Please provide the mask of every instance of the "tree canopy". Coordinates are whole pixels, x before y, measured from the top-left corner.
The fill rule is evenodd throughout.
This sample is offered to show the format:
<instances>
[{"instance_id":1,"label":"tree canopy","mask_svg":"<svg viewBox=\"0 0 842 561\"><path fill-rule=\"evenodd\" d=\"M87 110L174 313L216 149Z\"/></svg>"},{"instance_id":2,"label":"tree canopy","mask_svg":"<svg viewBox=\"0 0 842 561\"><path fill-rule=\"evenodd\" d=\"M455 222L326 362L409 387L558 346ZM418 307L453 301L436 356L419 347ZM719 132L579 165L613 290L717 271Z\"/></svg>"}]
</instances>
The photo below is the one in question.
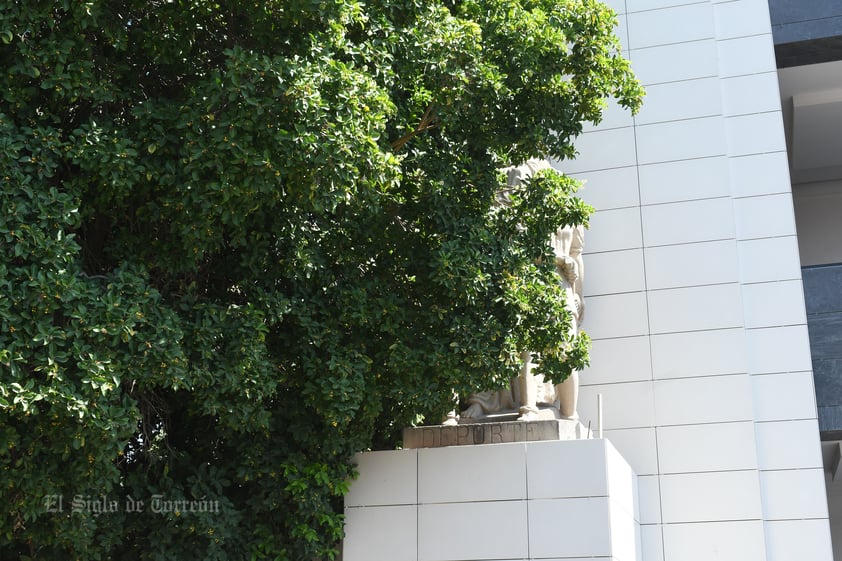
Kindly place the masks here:
<instances>
[{"instance_id":1,"label":"tree canopy","mask_svg":"<svg viewBox=\"0 0 842 561\"><path fill-rule=\"evenodd\" d=\"M355 451L395 445L401 426L437 419L452 406L452 393L501 387L518 371L520 349L535 350L547 375L557 381L586 361L586 337L572 337L548 240L560 225L586 223L589 208L573 195L577 183L558 173L537 177L512 193L509 205L496 204L504 180L499 170L532 157L571 158L583 122L598 122L608 96L635 111L643 94L613 34L615 15L596 0L9 0L0 11L0 399L0 556L4 559L275 559L296 561L333 558L342 529L341 504Z\"/></svg>"}]
</instances>

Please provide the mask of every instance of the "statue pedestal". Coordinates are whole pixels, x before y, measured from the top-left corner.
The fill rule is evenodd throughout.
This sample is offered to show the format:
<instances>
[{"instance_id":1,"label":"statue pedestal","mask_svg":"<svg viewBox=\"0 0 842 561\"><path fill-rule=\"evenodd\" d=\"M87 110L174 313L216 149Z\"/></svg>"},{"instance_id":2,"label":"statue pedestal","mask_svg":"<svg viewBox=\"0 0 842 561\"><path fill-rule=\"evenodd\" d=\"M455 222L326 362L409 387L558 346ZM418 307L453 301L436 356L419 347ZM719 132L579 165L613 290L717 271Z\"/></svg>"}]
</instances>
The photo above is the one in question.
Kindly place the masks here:
<instances>
[{"instance_id":1,"label":"statue pedestal","mask_svg":"<svg viewBox=\"0 0 842 561\"><path fill-rule=\"evenodd\" d=\"M637 502L637 476L609 441L602 439L530 441L370 452L357 455L360 477L353 483L345 501L346 525L343 561L462 561L563 559L567 560L640 561L639 520Z\"/></svg>"},{"instance_id":2,"label":"statue pedestal","mask_svg":"<svg viewBox=\"0 0 842 561\"><path fill-rule=\"evenodd\" d=\"M404 448L434 448L448 446L456 446L556 440L576 440L590 437L589 429L576 420L542 420L526 422L514 421L497 422L491 417L480 422L459 424L451 426L437 425L405 428L403 432Z\"/></svg>"}]
</instances>

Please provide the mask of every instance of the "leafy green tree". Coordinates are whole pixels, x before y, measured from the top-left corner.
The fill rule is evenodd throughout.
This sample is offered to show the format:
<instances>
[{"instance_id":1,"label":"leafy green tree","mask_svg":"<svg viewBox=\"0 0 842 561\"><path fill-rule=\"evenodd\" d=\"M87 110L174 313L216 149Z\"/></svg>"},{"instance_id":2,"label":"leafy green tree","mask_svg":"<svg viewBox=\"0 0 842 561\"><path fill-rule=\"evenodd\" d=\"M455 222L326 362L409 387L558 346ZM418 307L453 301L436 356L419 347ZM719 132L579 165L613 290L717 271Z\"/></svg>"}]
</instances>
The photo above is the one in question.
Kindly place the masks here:
<instances>
[{"instance_id":1,"label":"leafy green tree","mask_svg":"<svg viewBox=\"0 0 842 561\"><path fill-rule=\"evenodd\" d=\"M425 419L436 421L451 406L451 392L500 387L518 370L519 349L534 349L555 381L586 360L586 337L572 338L547 239L561 224L585 223L589 209L573 196L575 181L554 173L539 177L513 194L510 206L495 205L503 180L498 169L534 157L570 158L582 122L598 122L607 96L634 110L643 95L612 33L615 15L596 0L216 0L7 0L0 11L0 424L0 559L277 559L294 561L333 558L342 529L341 498L353 470L348 461L356 450L394 445L401 427Z\"/></svg>"}]
</instances>

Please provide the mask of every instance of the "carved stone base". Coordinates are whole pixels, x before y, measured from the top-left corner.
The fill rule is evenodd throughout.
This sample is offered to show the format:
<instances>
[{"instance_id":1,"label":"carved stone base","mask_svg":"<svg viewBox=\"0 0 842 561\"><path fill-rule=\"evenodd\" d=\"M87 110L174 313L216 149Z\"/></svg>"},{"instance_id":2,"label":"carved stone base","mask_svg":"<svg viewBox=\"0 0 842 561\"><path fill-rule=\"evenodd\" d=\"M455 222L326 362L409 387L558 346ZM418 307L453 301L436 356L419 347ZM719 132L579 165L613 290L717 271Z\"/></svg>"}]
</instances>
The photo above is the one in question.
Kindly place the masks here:
<instances>
[{"instance_id":1,"label":"carved stone base","mask_svg":"<svg viewBox=\"0 0 842 561\"><path fill-rule=\"evenodd\" d=\"M577 420L560 419L529 421L497 421L486 418L482 422L468 423L451 426L426 426L405 428L403 432L403 447L407 449L519 442L557 440L575 440L592 438L588 429Z\"/></svg>"}]
</instances>

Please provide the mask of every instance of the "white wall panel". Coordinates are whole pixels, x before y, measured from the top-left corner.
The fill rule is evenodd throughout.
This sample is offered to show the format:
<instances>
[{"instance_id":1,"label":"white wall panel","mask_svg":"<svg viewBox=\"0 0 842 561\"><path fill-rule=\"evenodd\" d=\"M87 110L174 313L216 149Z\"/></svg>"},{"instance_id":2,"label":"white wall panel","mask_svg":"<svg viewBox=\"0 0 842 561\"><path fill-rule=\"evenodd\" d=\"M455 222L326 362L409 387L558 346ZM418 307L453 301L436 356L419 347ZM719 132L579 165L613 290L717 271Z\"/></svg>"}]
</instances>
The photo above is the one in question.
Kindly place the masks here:
<instances>
[{"instance_id":1,"label":"white wall panel","mask_svg":"<svg viewBox=\"0 0 842 561\"><path fill-rule=\"evenodd\" d=\"M345 512L345 535L343 547L344 552L343 557L346 561L418 561L417 552L418 535L417 530L417 512L415 504L408 506L384 506L347 508Z\"/></svg>"},{"instance_id":2,"label":"white wall panel","mask_svg":"<svg viewBox=\"0 0 842 561\"><path fill-rule=\"evenodd\" d=\"M576 194L599 211L627 207L635 207L639 205L638 171L636 167L615 168L597 171L576 173L575 178L584 182L583 188ZM586 245L588 240L586 235Z\"/></svg>"},{"instance_id":3,"label":"white wall panel","mask_svg":"<svg viewBox=\"0 0 842 561\"><path fill-rule=\"evenodd\" d=\"M345 498L345 505L349 507L364 505L396 505L415 504L417 500L417 450L402 450L397 452L391 451L375 451L357 455L354 460L360 475L354 482Z\"/></svg>"},{"instance_id":4,"label":"white wall panel","mask_svg":"<svg viewBox=\"0 0 842 561\"><path fill-rule=\"evenodd\" d=\"M625 292L638 292L646 289L644 274L644 261L642 248L622 251L597 253L589 253L584 256L585 279L584 288L584 297Z\"/></svg>"},{"instance_id":5,"label":"white wall panel","mask_svg":"<svg viewBox=\"0 0 842 561\"><path fill-rule=\"evenodd\" d=\"M758 375L752 377L755 417L756 421L768 421L810 419L816 419L816 402L812 371L777 374Z\"/></svg>"},{"instance_id":6,"label":"white wall panel","mask_svg":"<svg viewBox=\"0 0 842 561\"><path fill-rule=\"evenodd\" d=\"M797 240L796 236L741 241L738 244L738 251L740 259L740 275L742 283L767 282L777 280L799 280L801 275Z\"/></svg>"},{"instance_id":7,"label":"white wall panel","mask_svg":"<svg viewBox=\"0 0 842 561\"><path fill-rule=\"evenodd\" d=\"M665 9L636 12L628 15L629 39L628 45L630 49L635 49L714 38L714 20L712 7L706 3L697 3Z\"/></svg>"},{"instance_id":8,"label":"white wall panel","mask_svg":"<svg viewBox=\"0 0 842 561\"><path fill-rule=\"evenodd\" d=\"M761 516L761 500L760 488L757 471L743 471L666 475L661 475L661 493L663 523L702 522L724 520L759 520Z\"/></svg>"},{"instance_id":9,"label":"white wall panel","mask_svg":"<svg viewBox=\"0 0 842 561\"><path fill-rule=\"evenodd\" d=\"M526 481L526 449L524 443L508 443L491 446L478 446L471 459L486 467L481 471L456 470L452 467L459 464L459 458L464 457L464 452L457 447L425 448L418 450L418 479L417 483L419 503L428 503L509 500L527 498Z\"/></svg>"},{"instance_id":10,"label":"white wall panel","mask_svg":"<svg viewBox=\"0 0 842 561\"><path fill-rule=\"evenodd\" d=\"M586 305L586 330L593 339L598 339L644 335L648 333L648 322L645 292L615 295L595 296L588 298Z\"/></svg>"},{"instance_id":11,"label":"white wall panel","mask_svg":"<svg viewBox=\"0 0 842 561\"><path fill-rule=\"evenodd\" d=\"M727 147L723 134L724 121L719 115L679 121L674 121L638 126L636 130L638 157L640 164L644 164L708 157L726 154Z\"/></svg>"},{"instance_id":12,"label":"white wall panel","mask_svg":"<svg viewBox=\"0 0 842 561\"><path fill-rule=\"evenodd\" d=\"M647 205L731 196L730 186L728 158L721 156L645 165L639 167L640 195L642 203Z\"/></svg>"},{"instance_id":13,"label":"white wall panel","mask_svg":"<svg viewBox=\"0 0 842 561\"><path fill-rule=\"evenodd\" d=\"M578 172L582 172L635 165L636 161L634 131L632 127L618 129L600 130L581 134L575 141L574 144L579 154L576 159L564 161L555 165L567 173L574 175Z\"/></svg>"},{"instance_id":14,"label":"white wall panel","mask_svg":"<svg viewBox=\"0 0 842 561\"><path fill-rule=\"evenodd\" d=\"M792 198L790 194L784 193L780 194L736 199L734 202L737 238L743 240L796 235Z\"/></svg>"},{"instance_id":15,"label":"white wall panel","mask_svg":"<svg viewBox=\"0 0 842 561\"><path fill-rule=\"evenodd\" d=\"M775 111L780 112L781 106L777 74L776 72L765 73L734 77L721 80L722 96L722 105L725 116L732 116Z\"/></svg>"},{"instance_id":16,"label":"white wall panel","mask_svg":"<svg viewBox=\"0 0 842 561\"><path fill-rule=\"evenodd\" d=\"M790 192L789 173L787 155L783 150L771 153L736 157L728 159L732 181L733 193L735 197L751 196Z\"/></svg>"},{"instance_id":17,"label":"white wall panel","mask_svg":"<svg viewBox=\"0 0 842 561\"><path fill-rule=\"evenodd\" d=\"M803 420L801 421L764 422L756 423L756 431L758 464L761 470L801 469L818 468L822 467L822 460L818 429L818 424L816 420Z\"/></svg>"},{"instance_id":18,"label":"white wall panel","mask_svg":"<svg viewBox=\"0 0 842 561\"><path fill-rule=\"evenodd\" d=\"M690 377L745 373L747 369L745 346L745 332L742 328L657 335L652 337L652 358L653 376L657 379Z\"/></svg>"},{"instance_id":19,"label":"white wall panel","mask_svg":"<svg viewBox=\"0 0 842 561\"><path fill-rule=\"evenodd\" d=\"M652 374L649 338L643 336L593 340L590 356L590 365L580 374L580 384L585 385L603 384L652 380ZM587 322L583 327L587 332Z\"/></svg>"},{"instance_id":20,"label":"white wall panel","mask_svg":"<svg viewBox=\"0 0 842 561\"><path fill-rule=\"evenodd\" d=\"M655 418L657 426L738 421L747 421L752 419L752 410L750 377L746 375L731 375L700 378L655 380Z\"/></svg>"},{"instance_id":21,"label":"white wall panel","mask_svg":"<svg viewBox=\"0 0 842 561\"><path fill-rule=\"evenodd\" d=\"M645 256L646 285L652 290L739 282L739 262L737 252L737 243L733 240L727 240L646 248Z\"/></svg>"},{"instance_id":22,"label":"white wall panel","mask_svg":"<svg viewBox=\"0 0 842 561\"><path fill-rule=\"evenodd\" d=\"M418 561L452 561L466 559L526 559L528 550L527 510L525 501L501 501L497 502L436 504L418 506Z\"/></svg>"},{"instance_id":23,"label":"white wall panel","mask_svg":"<svg viewBox=\"0 0 842 561\"><path fill-rule=\"evenodd\" d=\"M716 41L710 40L703 40L694 42L632 50L630 54L633 69L637 77L644 86L655 84L716 76L718 66Z\"/></svg>"},{"instance_id":24,"label":"white wall panel","mask_svg":"<svg viewBox=\"0 0 842 561\"><path fill-rule=\"evenodd\" d=\"M638 475L658 474L658 463L655 427L644 427L642 428L620 429L608 429L604 431L605 438L610 441ZM592 429L597 428L592 425Z\"/></svg>"},{"instance_id":25,"label":"white wall panel","mask_svg":"<svg viewBox=\"0 0 842 561\"><path fill-rule=\"evenodd\" d=\"M646 96L642 109L635 117L636 124L646 124L713 116L722 114L722 104L720 100L720 81L714 77L705 78L652 85L646 88Z\"/></svg>"},{"instance_id":26,"label":"white wall panel","mask_svg":"<svg viewBox=\"0 0 842 561\"><path fill-rule=\"evenodd\" d=\"M641 551L642 549L641 561L664 561L663 540L662 529L661 525L641 525Z\"/></svg>"},{"instance_id":27,"label":"white wall panel","mask_svg":"<svg viewBox=\"0 0 842 561\"><path fill-rule=\"evenodd\" d=\"M766 0L737 0L718 3L714 8L717 38L724 39L771 33L771 23L769 15L769 6Z\"/></svg>"},{"instance_id":28,"label":"white wall panel","mask_svg":"<svg viewBox=\"0 0 842 561\"><path fill-rule=\"evenodd\" d=\"M660 484L658 475L638 476L638 488L640 507L640 520L641 524L656 524L661 523Z\"/></svg>"},{"instance_id":29,"label":"white wall panel","mask_svg":"<svg viewBox=\"0 0 842 561\"><path fill-rule=\"evenodd\" d=\"M733 239L735 230L732 199L728 198L720 198L647 206L643 207L643 238L648 247L654 246L729 239Z\"/></svg>"},{"instance_id":30,"label":"white wall panel","mask_svg":"<svg viewBox=\"0 0 842 561\"><path fill-rule=\"evenodd\" d=\"M604 429L620 429L649 427L653 426L655 414L653 386L653 382L636 382L634 383L612 384L581 387L578 406L580 417L586 426L590 423L592 430L597 429L597 393L603 394L604 416Z\"/></svg>"},{"instance_id":31,"label":"white wall panel","mask_svg":"<svg viewBox=\"0 0 842 561\"><path fill-rule=\"evenodd\" d=\"M763 500L763 515L765 520L780 520L818 518L828 518L827 498L825 490L825 477L823 469L802 469L797 470L765 471L760 473L760 481Z\"/></svg>"},{"instance_id":32,"label":"white wall panel","mask_svg":"<svg viewBox=\"0 0 842 561\"><path fill-rule=\"evenodd\" d=\"M663 526L664 540L664 553L666 561L767 561L764 543L763 523L759 521L727 522L680 524L672 524Z\"/></svg>"},{"instance_id":33,"label":"white wall panel","mask_svg":"<svg viewBox=\"0 0 842 561\"><path fill-rule=\"evenodd\" d=\"M642 237L639 207L599 211L593 214L590 219L590 228L585 237L586 251L589 254L607 251L613 251L638 248L642 247Z\"/></svg>"},{"instance_id":34,"label":"white wall panel","mask_svg":"<svg viewBox=\"0 0 842 561\"><path fill-rule=\"evenodd\" d=\"M799 326L750 329L746 331L749 373L758 374L806 371L812 369L809 343L808 330L806 325Z\"/></svg>"},{"instance_id":35,"label":"white wall panel","mask_svg":"<svg viewBox=\"0 0 842 561\"><path fill-rule=\"evenodd\" d=\"M806 314L804 306L802 283L798 280L751 284L743 286L743 302L746 328L755 328L785 326L791 326L797 324L806 324Z\"/></svg>"},{"instance_id":36,"label":"white wall panel","mask_svg":"<svg viewBox=\"0 0 842 561\"><path fill-rule=\"evenodd\" d=\"M779 111L738 116L725 118L725 125L729 155L736 156L776 152L786 149L783 122Z\"/></svg>"},{"instance_id":37,"label":"white wall panel","mask_svg":"<svg viewBox=\"0 0 842 561\"><path fill-rule=\"evenodd\" d=\"M732 328L740 327L742 323L742 310L740 286L736 283L728 284L672 289L649 292L649 316L652 334Z\"/></svg>"},{"instance_id":38,"label":"white wall panel","mask_svg":"<svg viewBox=\"0 0 842 561\"><path fill-rule=\"evenodd\" d=\"M663 427L657 427L660 470L664 474L758 469L755 447L755 435L753 423L749 422L725 423Z\"/></svg>"},{"instance_id":39,"label":"white wall panel","mask_svg":"<svg viewBox=\"0 0 842 561\"><path fill-rule=\"evenodd\" d=\"M786 521L771 521L765 523L768 555L767 561L833 561L833 553L831 548L829 527L826 520L790 520Z\"/></svg>"},{"instance_id":40,"label":"white wall panel","mask_svg":"<svg viewBox=\"0 0 842 561\"><path fill-rule=\"evenodd\" d=\"M719 71L720 77L728 77L777 71L771 34L766 34L741 38L717 41Z\"/></svg>"}]
</instances>

